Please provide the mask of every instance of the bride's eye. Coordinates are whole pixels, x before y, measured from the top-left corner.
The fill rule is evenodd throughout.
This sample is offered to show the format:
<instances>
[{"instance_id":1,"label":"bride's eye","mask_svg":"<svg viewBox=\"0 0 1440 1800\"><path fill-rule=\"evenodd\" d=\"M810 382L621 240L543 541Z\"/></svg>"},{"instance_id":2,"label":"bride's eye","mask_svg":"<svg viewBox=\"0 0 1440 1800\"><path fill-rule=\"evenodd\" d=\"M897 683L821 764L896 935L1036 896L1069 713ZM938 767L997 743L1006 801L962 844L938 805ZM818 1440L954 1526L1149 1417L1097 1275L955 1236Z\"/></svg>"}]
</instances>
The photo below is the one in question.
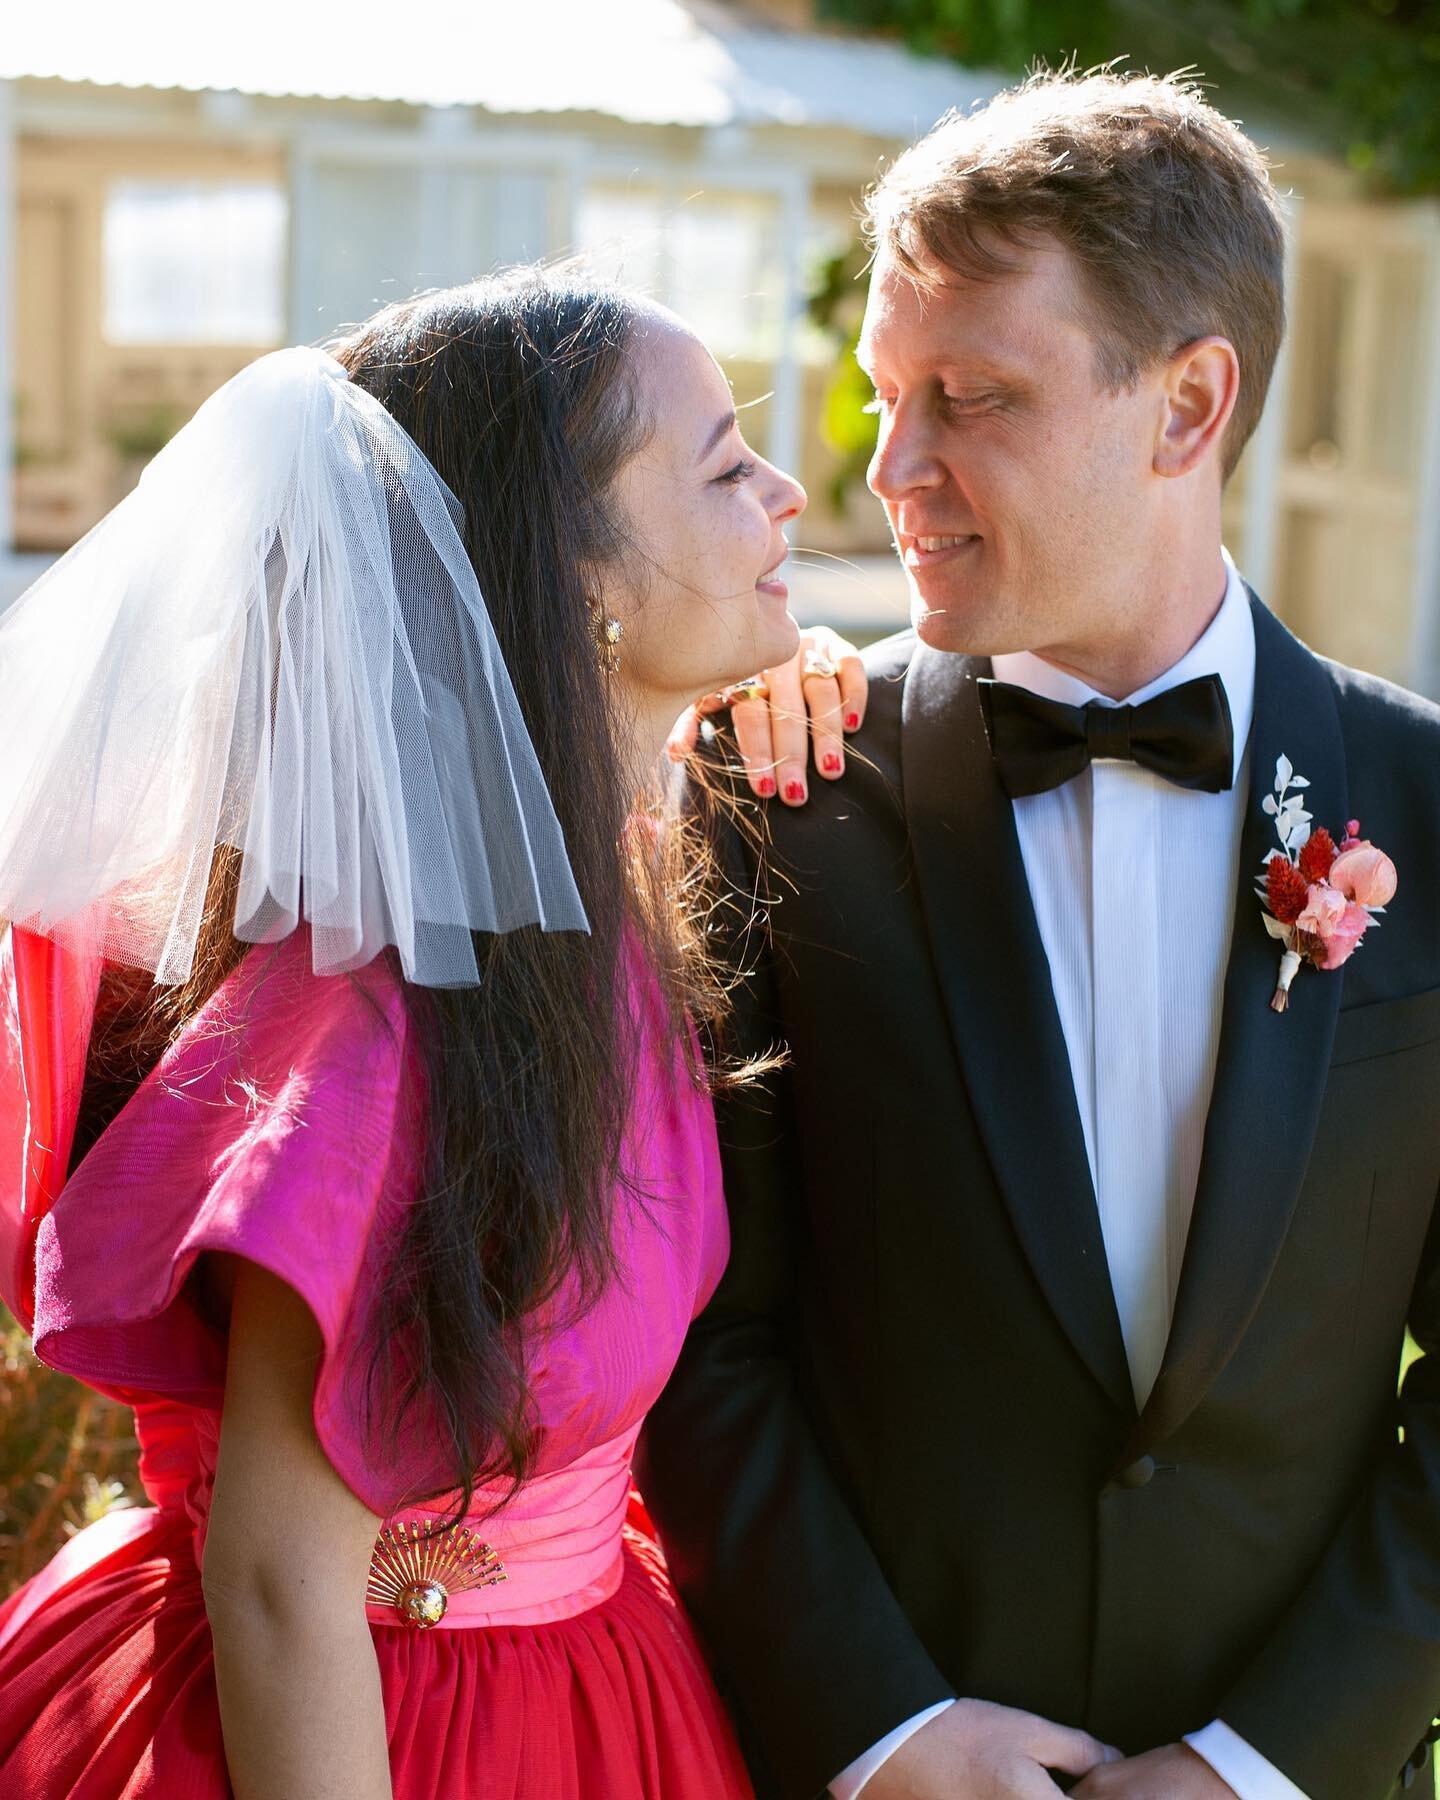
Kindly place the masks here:
<instances>
[{"instance_id":1,"label":"bride's eye","mask_svg":"<svg viewBox=\"0 0 1440 1800\"><path fill-rule=\"evenodd\" d=\"M861 408L863 413L879 415L893 404L893 397L883 396L877 393L872 399Z\"/></svg>"},{"instance_id":2,"label":"bride's eye","mask_svg":"<svg viewBox=\"0 0 1440 1800\"><path fill-rule=\"evenodd\" d=\"M715 479L720 482L736 486L752 477L756 471L756 463L751 460L742 460Z\"/></svg>"}]
</instances>

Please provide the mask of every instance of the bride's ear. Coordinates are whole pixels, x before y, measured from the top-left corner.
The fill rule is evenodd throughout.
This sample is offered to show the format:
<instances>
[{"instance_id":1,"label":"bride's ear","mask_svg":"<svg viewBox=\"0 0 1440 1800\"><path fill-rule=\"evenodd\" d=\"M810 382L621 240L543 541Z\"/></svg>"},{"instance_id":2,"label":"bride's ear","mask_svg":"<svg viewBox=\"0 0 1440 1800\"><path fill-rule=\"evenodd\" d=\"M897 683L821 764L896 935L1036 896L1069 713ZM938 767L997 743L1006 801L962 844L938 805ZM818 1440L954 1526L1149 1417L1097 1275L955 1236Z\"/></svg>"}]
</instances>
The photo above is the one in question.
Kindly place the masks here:
<instances>
[{"instance_id":1,"label":"bride's ear","mask_svg":"<svg viewBox=\"0 0 1440 1800\"><path fill-rule=\"evenodd\" d=\"M1239 364L1234 346L1224 337L1210 336L1185 345L1171 357L1165 369L1163 425L1156 442L1153 463L1156 474L1173 478L1191 473L1208 455L1221 456L1224 434L1238 398Z\"/></svg>"}]
</instances>

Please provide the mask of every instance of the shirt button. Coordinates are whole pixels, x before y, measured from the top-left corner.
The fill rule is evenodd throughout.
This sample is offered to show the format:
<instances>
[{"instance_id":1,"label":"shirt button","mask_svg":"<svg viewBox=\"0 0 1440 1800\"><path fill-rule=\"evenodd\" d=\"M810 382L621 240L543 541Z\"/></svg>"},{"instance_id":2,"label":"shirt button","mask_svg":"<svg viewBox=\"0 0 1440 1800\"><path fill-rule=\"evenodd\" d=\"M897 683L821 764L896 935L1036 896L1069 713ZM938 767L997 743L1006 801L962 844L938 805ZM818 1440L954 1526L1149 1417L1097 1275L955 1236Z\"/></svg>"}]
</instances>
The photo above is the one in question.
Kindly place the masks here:
<instances>
[{"instance_id":1,"label":"shirt button","mask_svg":"<svg viewBox=\"0 0 1440 1800\"><path fill-rule=\"evenodd\" d=\"M1114 1478L1117 1485L1127 1489L1137 1489L1146 1486L1156 1474L1156 1462L1147 1453L1117 1473Z\"/></svg>"}]
</instances>

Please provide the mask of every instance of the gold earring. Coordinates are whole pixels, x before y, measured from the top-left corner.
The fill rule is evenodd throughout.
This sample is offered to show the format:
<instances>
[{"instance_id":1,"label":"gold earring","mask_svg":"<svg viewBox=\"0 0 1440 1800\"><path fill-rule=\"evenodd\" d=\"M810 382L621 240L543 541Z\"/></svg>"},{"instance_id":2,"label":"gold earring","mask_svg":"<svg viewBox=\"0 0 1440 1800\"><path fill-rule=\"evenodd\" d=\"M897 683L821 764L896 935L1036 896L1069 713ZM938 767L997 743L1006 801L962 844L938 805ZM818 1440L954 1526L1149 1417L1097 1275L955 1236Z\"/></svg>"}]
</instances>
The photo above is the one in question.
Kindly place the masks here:
<instances>
[{"instance_id":1,"label":"gold earring","mask_svg":"<svg viewBox=\"0 0 1440 1800\"><path fill-rule=\"evenodd\" d=\"M601 650L601 666L608 673L614 673L620 667L620 657L618 648L623 632L622 622L607 617L603 622Z\"/></svg>"},{"instance_id":2,"label":"gold earring","mask_svg":"<svg viewBox=\"0 0 1440 1800\"><path fill-rule=\"evenodd\" d=\"M618 646L624 633L621 621L603 616L599 600L587 596L585 602L587 609L592 615L598 646L600 667L607 673L614 673L620 666Z\"/></svg>"}]
</instances>

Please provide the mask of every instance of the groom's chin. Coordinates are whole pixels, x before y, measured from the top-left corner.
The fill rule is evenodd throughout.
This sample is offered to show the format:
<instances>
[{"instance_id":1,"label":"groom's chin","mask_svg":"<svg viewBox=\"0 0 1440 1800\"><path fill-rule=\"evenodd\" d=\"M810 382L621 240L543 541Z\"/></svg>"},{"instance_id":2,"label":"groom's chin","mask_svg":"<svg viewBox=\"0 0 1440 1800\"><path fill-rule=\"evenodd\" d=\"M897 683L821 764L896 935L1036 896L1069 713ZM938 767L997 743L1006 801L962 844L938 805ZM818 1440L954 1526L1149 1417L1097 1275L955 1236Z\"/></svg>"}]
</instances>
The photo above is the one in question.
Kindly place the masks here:
<instances>
[{"instance_id":1,"label":"groom's chin","mask_svg":"<svg viewBox=\"0 0 1440 1800\"><path fill-rule=\"evenodd\" d=\"M960 654L977 654L977 622L940 606L931 607L917 594L912 592L911 623L920 641L932 649Z\"/></svg>"}]
</instances>

